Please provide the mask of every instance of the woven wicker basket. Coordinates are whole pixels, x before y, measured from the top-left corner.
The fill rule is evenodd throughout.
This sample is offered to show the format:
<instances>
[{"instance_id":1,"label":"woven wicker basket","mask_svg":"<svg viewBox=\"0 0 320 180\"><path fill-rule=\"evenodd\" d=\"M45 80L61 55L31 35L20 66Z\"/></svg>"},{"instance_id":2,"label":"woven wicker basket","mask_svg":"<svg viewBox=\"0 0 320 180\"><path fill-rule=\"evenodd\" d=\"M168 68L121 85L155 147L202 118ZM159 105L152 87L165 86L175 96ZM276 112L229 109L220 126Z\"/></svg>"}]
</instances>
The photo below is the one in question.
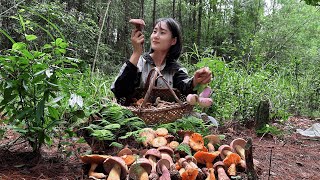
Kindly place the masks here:
<instances>
[{"instance_id":1,"label":"woven wicker basket","mask_svg":"<svg viewBox=\"0 0 320 180\"><path fill-rule=\"evenodd\" d=\"M151 125L152 124L158 124L174 122L176 120L191 112L194 107L186 102L186 97L180 93L177 89L171 88L163 77L159 70L155 67L150 71L147 79L145 88L140 88L136 89L136 91L133 96L136 99L144 98L143 103L139 106L129 105L128 101L124 102L125 101L119 102L119 103L139 117L147 124ZM171 104L164 107L147 107L146 104L155 102L158 97L163 101L172 102ZM155 81L159 78L163 80L167 87L168 88L160 88L154 87ZM154 74L152 78L150 83L150 77Z\"/></svg>"}]
</instances>

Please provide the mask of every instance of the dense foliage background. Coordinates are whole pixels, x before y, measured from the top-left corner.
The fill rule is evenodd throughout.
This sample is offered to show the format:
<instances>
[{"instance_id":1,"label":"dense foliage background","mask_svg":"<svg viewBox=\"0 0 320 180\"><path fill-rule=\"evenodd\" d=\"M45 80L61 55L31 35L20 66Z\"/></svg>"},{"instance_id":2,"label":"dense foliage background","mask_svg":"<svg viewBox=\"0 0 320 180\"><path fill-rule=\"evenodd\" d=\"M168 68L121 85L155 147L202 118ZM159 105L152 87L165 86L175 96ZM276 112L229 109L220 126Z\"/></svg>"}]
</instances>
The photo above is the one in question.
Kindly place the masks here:
<instances>
[{"instance_id":1,"label":"dense foliage background","mask_svg":"<svg viewBox=\"0 0 320 180\"><path fill-rule=\"evenodd\" d=\"M39 1L23 0L0 0L0 112L9 119L6 126L0 128L0 135L8 129L14 129L26 137L35 150L39 149L39 144L45 143L50 144L52 135L66 134L73 136L73 130L88 119L89 115L100 110L104 103L103 98L107 98L108 104L114 95L110 91L110 85L118 71L121 64L130 56L131 50L130 38L131 27L128 21L132 18L143 18L146 23L145 36L151 33L154 20L161 17L172 17L177 19L183 28L184 52L179 61L188 68L190 75L199 67L208 66L215 76L210 85L215 92L212 96L215 104L206 112L222 123L228 120L244 122L250 121L254 118L255 110L261 100L268 100L272 106L272 119L286 120L289 115L303 115L315 117L320 116L320 14L318 1L306 1L288 0L239 0L229 1L207 0L131 0L85 1L43 0ZM146 52L149 45L147 41L145 48Z\"/></svg>"}]
</instances>

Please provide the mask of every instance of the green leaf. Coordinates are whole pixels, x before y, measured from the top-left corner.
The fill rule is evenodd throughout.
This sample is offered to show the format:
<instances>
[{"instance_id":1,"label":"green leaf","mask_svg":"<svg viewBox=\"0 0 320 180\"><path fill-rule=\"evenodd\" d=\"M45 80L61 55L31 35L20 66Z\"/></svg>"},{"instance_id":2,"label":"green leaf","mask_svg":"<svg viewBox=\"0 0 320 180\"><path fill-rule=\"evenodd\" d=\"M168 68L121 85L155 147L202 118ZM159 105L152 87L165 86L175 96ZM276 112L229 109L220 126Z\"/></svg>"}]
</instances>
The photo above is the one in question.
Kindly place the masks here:
<instances>
[{"instance_id":1,"label":"green leaf","mask_svg":"<svg viewBox=\"0 0 320 180\"><path fill-rule=\"evenodd\" d=\"M112 147L116 147L122 149L124 146L121 144L117 142L113 142L108 146Z\"/></svg>"},{"instance_id":2,"label":"green leaf","mask_svg":"<svg viewBox=\"0 0 320 180\"><path fill-rule=\"evenodd\" d=\"M21 42L16 42L18 43L15 43L12 45L12 49L15 50L19 51L20 50L26 49L26 44Z\"/></svg>"},{"instance_id":3,"label":"green leaf","mask_svg":"<svg viewBox=\"0 0 320 180\"><path fill-rule=\"evenodd\" d=\"M48 106L48 111L51 116L52 117L57 120L57 119L61 118L59 117L60 115L58 110L50 106Z\"/></svg>"},{"instance_id":4,"label":"green leaf","mask_svg":"<svg viewBox=\"0 0 320 180\"><path fill-rule=\"evenodd\" d=\"M37 37L36 35L29 35L25 34L26 40L28 41L32 41L38 38Z\"/></svg>"},{"instance_id":5,"label":"green leaf","mask_svg":"<svg viewBox=\"0 0 320 180\"><path fill-rule=\"evenodd\" d=\"M80 138L75 142L78 143L86 143L85 139L82 137Z\"/></svg>"},{"instance_id":6,"label":"green leaf","mask_svg":"<svg viewBox=\"0 0 320 180\"><path fill-rule=\"evenodd\" d=\"M45 101L43 98L37 105L36 114L36 119L39 124L41 124L41 121L44 115L44 111Z\"/></svg>"},{"instance_id":7,"label":"green leaf","mask_svg":"<svg viewBox=\"0 0 320 180\"><path fill-rule=\"evenodd\" d=\"M63 39L59 38L57 38L55 42L56 47L57 46L61 46L60 45L63 41Z\"/></svg>"},{"instance_id":8,"label":"green leaf","mask_svg":"<svg viewBox=\"0 0 320 180\"><path fill-rule=\"evenodd\" d=\"M116 130L120 128L121 127L120 124L112 124L104 126L104 129L111 130Z\"/></svg>"},{"instance_id":9,"label":"green leaf","mask_svg":"<svg viewBox=\"0 0 320 180\"><path fill-rule=\"evenodd\" d=\"M43 49L48 49L52 48L52 45L48 44L45 44L43 47Z\"/></svg>"}]
</instances>

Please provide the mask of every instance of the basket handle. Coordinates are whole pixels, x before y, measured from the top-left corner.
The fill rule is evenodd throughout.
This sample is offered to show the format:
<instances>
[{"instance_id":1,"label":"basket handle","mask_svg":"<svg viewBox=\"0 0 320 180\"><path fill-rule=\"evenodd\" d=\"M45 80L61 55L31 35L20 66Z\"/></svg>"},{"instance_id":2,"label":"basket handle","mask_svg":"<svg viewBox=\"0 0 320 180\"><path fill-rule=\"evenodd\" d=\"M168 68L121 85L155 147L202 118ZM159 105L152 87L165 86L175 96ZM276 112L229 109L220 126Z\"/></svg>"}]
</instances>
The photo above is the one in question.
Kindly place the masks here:
<instances>
[{"instance_id":1,"label":"basket handle","mask_svg":"<svg viewBox=\"0 0 320 180\"><path fill-rule=\"evenodd\" d=\"M167 81L164 78L160 71L157 67L154 67L149 73L147 80L148 83L150 78L150 73L151 75L154 70L154 74L151 80L151 83L150 83L147 91L145 95L143 103L142 102L141 106L144 107L146 103L148 98L149 98L151 92L154 87L155 81L160 77L162 79L169 90L174 97L177 102L182 106L183 104L183 102L177 97L175 93L169 85ZM147 86L147 83L146 84Z\"/></svg>"}]
</instances>

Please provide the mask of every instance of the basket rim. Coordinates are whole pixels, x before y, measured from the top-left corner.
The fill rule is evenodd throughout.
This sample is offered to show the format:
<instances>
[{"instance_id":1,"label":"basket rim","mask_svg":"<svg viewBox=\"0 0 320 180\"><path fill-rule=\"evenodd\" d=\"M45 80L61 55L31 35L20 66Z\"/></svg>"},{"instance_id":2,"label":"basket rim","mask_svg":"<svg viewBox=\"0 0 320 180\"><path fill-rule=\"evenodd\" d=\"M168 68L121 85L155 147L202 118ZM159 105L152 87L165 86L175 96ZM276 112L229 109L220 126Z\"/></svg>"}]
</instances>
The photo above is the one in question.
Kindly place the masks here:
<instances>
[{"instance_id":1,"label":"basket rim","mask_svg":"<svg viewBox=\"0 0 320 180\"><path fill-rule=\"evenodd\" d=\"M182 102L184 103L181 105L176 103L173 105L164 107L156 108L158 107L150 108L146 108L134 106L122 106L124 107L131 111L136 112L142 113L146 112L150 113L151 112L158 112L170 110L175 109L179 109L179 108L183 109L190 106L190 107L194 107L193 106L186 102Z\"/></svg>"}]
</instances>

